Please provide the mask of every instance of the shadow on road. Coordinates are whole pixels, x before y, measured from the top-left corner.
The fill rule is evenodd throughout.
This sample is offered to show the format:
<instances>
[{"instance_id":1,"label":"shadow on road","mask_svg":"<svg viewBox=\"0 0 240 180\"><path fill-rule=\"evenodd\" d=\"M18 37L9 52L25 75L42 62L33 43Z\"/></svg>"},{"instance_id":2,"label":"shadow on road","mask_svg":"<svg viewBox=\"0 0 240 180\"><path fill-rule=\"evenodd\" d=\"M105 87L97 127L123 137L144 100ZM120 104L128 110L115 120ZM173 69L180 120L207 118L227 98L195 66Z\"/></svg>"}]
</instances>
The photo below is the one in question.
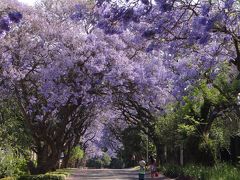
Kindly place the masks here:
<instances>
[{"instance_id":1,"label":"shadow on road","mask_svg":"<svg viewBox=\"0 0 240 180\"><path fill-rule=\"evenodd\" d=\"M138 178L138 171L130 169L76 169L76 171L72 173L72 175L67 179L70 180L137 180ZM145 179L148 180L170 180L170 179L165 177L162 175L156 178L151 178L149 174L150 173L147 173Z\"/></svg>"}]
</instances>

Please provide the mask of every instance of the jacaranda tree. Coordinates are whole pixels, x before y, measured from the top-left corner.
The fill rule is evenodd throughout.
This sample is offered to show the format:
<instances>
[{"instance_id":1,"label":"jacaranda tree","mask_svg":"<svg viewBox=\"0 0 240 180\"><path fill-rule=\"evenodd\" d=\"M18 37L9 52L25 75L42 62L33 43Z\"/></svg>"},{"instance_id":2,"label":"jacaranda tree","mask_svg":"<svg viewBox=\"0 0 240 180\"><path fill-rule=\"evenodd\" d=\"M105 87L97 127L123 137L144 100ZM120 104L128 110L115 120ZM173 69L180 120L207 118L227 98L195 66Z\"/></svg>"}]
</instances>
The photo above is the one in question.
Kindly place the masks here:
<instances>
[{"instance_id":1,"label":"jacaranda tree","mask_svg":"<svg viewBox=\"0 0 240 180\"><path fill-rule=\"evenodd\" d=\"M116 47L121 46L122 41L111 44L109 42L114 42L113 38L109 37L106 38L102 32L97 30L88 35L84 27L80 28L73 23L70 19L64 20L51 20L52 12L45 11L48 7L36 10L28 10L32 13L24 12L25 16L21 24L6 35L1 41L1 90L3 99L11 96L15 98L20 108L27 126L31 131L34 142L34 146L33 150L37 153L37 168L33 169L33 173L43 173L55 168L62 152L70 145L78 143L86 130L90 123L96 109L102 101L98 100L99 95L108 93L104 89L104 85L103 80L111 70L112 64L118 62L121 57Z\"/></svg>"},{"instance_id":2,"label":"jacaranda tree","mask_svg":"<svg viewBox=\"0 0 240 180\"><path fill-rule=\"evenodd\" d=\"M0 63L0 88L2 101L9 98L15 99L21 111L26 125L30 130L34 145L33 149L37 154L37 167L33 169L33 173L43 173L55 168L62 152L66 154L65 161L67 165L68 156L72 149L80 143L83 147L96 144L95 153L105 146L100 142L102 137L108 133L104 125L109 124L122 130L130 125L138 127L151 138L157 148L158 158L162 147L155 128L160 116L164 116L169 103L177 101L182 102L184 96L188 95L203 79L207 85L213 85L222 96L221 89L213 83L224 63L233 65L231 71L236 75L228 79L236 79L240 70L239 29L239 2L234 0L221 1L207 0L146 0L114 1L78 2L74 0L66 1L49 0L43 2L31 9L23 6L14 1L2 1L0 4L3 8L0 20ZM214 108L214 114L218 115L227 108L229 104L210 104L205 97L203 104L203 114L211 113ZM120 115L111 119L107 107ZM100 112L106 113L106 121L95 117ZM204 116L206 122L216 120L208 116ZM122 124L117 121L113 119L123 120ZM237 87L233 94L239 90ZM6 10L9 6L11 11Z\"/></svg>"}]
</instances>

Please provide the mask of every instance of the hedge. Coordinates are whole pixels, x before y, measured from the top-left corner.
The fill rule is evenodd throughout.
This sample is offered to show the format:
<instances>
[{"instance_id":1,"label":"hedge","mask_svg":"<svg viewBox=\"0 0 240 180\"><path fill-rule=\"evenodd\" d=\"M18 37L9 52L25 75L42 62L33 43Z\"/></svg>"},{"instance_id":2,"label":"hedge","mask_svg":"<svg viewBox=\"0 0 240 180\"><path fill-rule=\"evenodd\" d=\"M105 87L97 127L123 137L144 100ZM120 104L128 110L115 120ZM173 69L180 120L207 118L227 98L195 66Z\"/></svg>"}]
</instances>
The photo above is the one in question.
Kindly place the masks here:
<instances>
[{"instance_id":1,"label":"hedge","mask_svg":"<svg viewBox=\"0 0 240 180\"><path fill-rule=\"evenodd\" d=\"M1 178L0 180L16 180L16 178L14 177L4 177L6 178Z\"/></svg>"},{"instance_id":2,"label":"hedge","mask_svg":"<svg viewBox=\"0 0 240 180\"><path fill-rule=\"evenodd\" d=\"M1 180L64 180L69 176L71 171L73 170L69 169L58 169L58 170L53 172L49 172L45 174L35 175L26 175L18 177L7 177L0 179Z\"/></svg>"},{"instance_id":3,"label":"hedge","mask_svg":"<svg viewBox=\"0 0 240 180\"><path fill-rule=\"evenodd\" d=\"M64 172L57 171L52 172L46 173L46 175L65 175L67 177L70 175L70 174L71 173L67 172L62 171Z\"/></svg>"},{"instance_id":4,"label":"hedge","mask_svg":"<svg viewBox=\"0 0 240 180\"><path fill-rule=\"evenodd\" d=\"M34 175L22 176L16 179L19 180L65 180L66 178L67 177L63 174L44 174L40 175Z\"/></svg>"}]
</instances>

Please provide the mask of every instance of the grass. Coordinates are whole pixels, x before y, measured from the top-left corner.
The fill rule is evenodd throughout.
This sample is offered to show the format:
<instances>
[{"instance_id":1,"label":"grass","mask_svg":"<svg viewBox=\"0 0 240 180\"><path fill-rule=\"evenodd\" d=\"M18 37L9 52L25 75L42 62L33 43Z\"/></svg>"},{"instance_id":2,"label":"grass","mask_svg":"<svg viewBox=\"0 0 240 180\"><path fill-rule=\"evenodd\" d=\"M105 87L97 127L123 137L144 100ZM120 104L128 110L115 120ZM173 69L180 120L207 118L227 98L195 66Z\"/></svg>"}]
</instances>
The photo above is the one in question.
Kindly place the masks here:
<instances>
[{"instance_id":1,"label":"grass","mask_svg":"<svg viewBox=\"0 0 240 180\"><path fill-rule=\"evenodd\" d=\"M70 175L73 171L73 169L58 169L55 171L46 173L46 174L55 175L61 175L61 174L66 176L66 177L70 176Z\"/></svg>"},{"instance_id":2,"label":"grass","mask_svg":"<svg viewBox=\"0 0 240 180\"><path fill-rule=\"evenodd\" d=\"M66 177L70 176L74 169L66 168L68 169L57 169L56 171L45 173L47 174L37 175L27 175L19 177L8 177L1 179L0 180L8 180L25 179L51 179L55 180L55 179L57 180L66 179Z\"/></svg>"},{"instance_id":3,"label":"grass","mask_svg":"<svg viewBox=\"0 0 240 180\"><path fill-rule=\"evenodd\" d=\"M140 170L140 166L136 166L130 169L133 169L131 170L139 171ZM146 166L146 170L145 168L146 171L150 171L150 166Z\"/></svg>"},{"instance_id":4,"label":"grass","mask_svg":"<svg viewBox=\"0 0 240 180\"><path fill-rule=\"evenodd\" d=\"M240 169L231 165L227 164L218 164L213 167L207 167L196 165L188 165L181 167L182 166L171 165L167 165L163 167L160 168L161 172L165 175L172 178L183 177L188 177L189 179L204 180L239 180L240 178Z\"/></svg>"},{"instance_id":5,"label":"grass","mask_svg":"<svg viewBox=\"0 0 240 180\"><path fill-rule=\"evenodd\" d=\"M130 169L136 170L139 170L140 168L140 166L136 166Z\"/></svg>"}]
</instances>

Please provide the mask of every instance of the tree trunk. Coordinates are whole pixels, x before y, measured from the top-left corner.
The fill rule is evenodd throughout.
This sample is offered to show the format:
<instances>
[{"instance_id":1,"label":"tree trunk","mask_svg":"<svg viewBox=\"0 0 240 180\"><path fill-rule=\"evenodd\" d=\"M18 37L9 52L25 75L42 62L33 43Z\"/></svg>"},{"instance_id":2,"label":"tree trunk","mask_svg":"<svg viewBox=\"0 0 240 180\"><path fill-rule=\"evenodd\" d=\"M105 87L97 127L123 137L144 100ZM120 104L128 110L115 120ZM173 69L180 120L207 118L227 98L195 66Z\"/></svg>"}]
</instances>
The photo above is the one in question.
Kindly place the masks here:
<instances>
[{"instance_id":1,"label":"tree trunk","mask_svg":"<svg viewBox=\"0 0 240 180\"><path fill-rule=\"evenodd\" d=\"M67 147L67 152L64 152L64 156L62 164L62 168L67 168L68 166L71 153L72 147L71 148L71 143L69 143Z\"/></svg>"},{"instance_id":2,"label":"tree trunk","mask_svg":"<svg viewBox=\"0 0 240 180\"><path fill-rule=\"evenodd\" d=\"M163 164L163 158L164 154L163 149L163 145L158 142L158 140L157 140L153 142L155 143L154 144L156 147L156 152L157 158L156 156L156 161L158 165Z\"/></svg>"},{"instance_id":3,"label":"tree trunk","mask_svg":"<svg viewBox=\"0 0 240 180\"><path fill-rule=\"evenodd\" d=\"M56 167L58 162L58 158L56 157L51 157L53 158L48 158L48 160L46 161L39 161L37 162L38 164L36 168L36 174L44 174L50 171L52 171L56 170Z\"/></svg>"},{"instance_id":4,"label":"tree trunk","mask_svg":"<svg viewBox=\"0 0 240 180\"><path fill-rule=\"evenodd\" d=\"M210 130L211 132L212 125L214 121L217 116L215 115L217 114L214 110L212 104L208 99L204 98L204 102L202 106L201 107L201 113L200 113L202 121L199 122L201 123L197 126L197 130L198 134L197 136L194 135L188 139L188 144L189 152L192 154L191 159L197 163L204 165L211 166L215 164L216 158L215 148L209 136Z\"/></svg>"},{"instance_id":5,"label":"tree trunk","mask_svg":"<svg viewBox=\"0 0 240 180\"><path fill-rule=\"evenodd\" d=\"M50 171L52 171L56 170L57 165L60 157L60 151L55 151L51 149L50 148L49 146L45 145L43 147L39 147L37 153L37 167L31 168L33 169L29 172L32 174L44 174Z\"/></svg>"},{"instance_id":6,"label":"tree trunk","mask_svg":"<svg viewBox=\"0 0 240 180\"><path fill-rule=\"evenodd\" d=\"M80 159L78 159L75 161L75 165L74 168L79 168Z\"/></svg>"},{"instance_id":7,"label":"tree trunk","mask_svg":"<svg viewBox=\"0 0 240 180\"><path fill-rule=\"evenodd\" d=\"M215 118L207 118L199 125L198 130L200 132L200 136L196 138L197 145L196 150L197 148L197 157L198 163L202 164L206 166L212 166L215 164L216 160L216 150L210 137L209 136L212 126L213 123Z\"/></svg>"},{"instance_id":8,"label":"tree trunk","mask_svg":"<svg viewBox=\"0 0 240 180\"><path fill-rule=\"evenodd\" d=\"M65 153L67 154L64 153L64 158L63 159L62 166L60 167L64 168L67 168L68 167L68 163L70 158L70 152Z\"/></svg>"},{"instance_id":9,"label":"tree trunk","mask_svg":"<svg viewBox=\"0 0 240 180\"><path fill-rule=\"evenodd\" d=\"M215 155L214 147L213 147L211 142L209 142L211 141L203 138L205 137L200 137L192 136L190 137L189 137L187 145L187 150L186 154L188 162L191 162L204 165L205 166L212 166L214 165L216 160Z\"/></svg>"}]
</instances>

